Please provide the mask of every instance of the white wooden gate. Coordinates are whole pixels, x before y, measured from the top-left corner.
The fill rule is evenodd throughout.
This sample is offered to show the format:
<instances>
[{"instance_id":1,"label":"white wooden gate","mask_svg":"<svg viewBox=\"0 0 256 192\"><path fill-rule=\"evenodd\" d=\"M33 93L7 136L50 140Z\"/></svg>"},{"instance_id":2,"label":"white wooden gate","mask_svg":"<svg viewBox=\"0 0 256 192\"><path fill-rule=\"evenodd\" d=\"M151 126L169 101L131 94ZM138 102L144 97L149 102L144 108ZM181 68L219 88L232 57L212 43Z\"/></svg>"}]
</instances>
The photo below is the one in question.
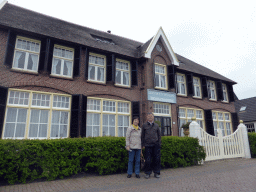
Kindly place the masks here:
<instances>
[{"instance_id":1,"label":"white wooden gate","mask_svg":"<svg viewBox=\"0 0 256 192\"><path fill-rule=\"evenodd\" d=\"M244 124L240 124L235 132L228 136L222 136L222 132L220 128L217 129L218 135L217 137L209 134L201 128L200 127L196 121L193 121L190 125L190 137L197 137L199 140L199 144L205 147L206 157L205 161L230 158L242 157L251 158L247 130Z\"/></svg>"}]
</instances>

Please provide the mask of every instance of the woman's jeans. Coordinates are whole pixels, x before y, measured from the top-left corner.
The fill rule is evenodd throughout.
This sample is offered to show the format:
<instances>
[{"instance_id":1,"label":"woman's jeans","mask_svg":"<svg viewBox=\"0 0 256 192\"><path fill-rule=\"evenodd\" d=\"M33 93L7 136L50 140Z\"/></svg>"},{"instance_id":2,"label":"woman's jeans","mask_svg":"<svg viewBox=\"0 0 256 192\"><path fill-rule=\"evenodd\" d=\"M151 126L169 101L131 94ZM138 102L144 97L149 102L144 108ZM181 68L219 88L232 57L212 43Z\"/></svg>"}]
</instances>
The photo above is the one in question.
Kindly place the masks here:
<instances>
[{"instance_id":1,"label":"woman's jeans","mask_svg":"<svg viewBox=\"0 0 256 192\"><path fill-rule=\"evenodd\" d=\"M141 149L129 149L132 151L129 151L129 155L128 168L127 174L130 174L130 176L133 172L133 167L134 155L135 157L135 174L139 174L140 172L140 157Z\"/></svg>"}]
</instances>

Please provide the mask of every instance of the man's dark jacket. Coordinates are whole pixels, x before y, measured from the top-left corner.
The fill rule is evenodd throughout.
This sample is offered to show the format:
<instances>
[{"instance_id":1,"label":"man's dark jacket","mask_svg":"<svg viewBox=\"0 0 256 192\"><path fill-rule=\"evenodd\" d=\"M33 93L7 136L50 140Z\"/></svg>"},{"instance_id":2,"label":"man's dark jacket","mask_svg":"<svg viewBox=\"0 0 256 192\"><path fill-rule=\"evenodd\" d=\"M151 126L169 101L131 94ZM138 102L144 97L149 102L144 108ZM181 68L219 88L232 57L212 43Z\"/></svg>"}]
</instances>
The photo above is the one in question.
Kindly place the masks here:
<instances>
[{"instance_id":1,"label":"man's dark jacket","mask_svg":"<svg viewBox=\"0 0 256 192\"><path fill-rule=\"evenodd\" d=\"M161 145L161 138L160 129L157 123L150 124L148 121L147 123L143 124L142 129L141 140L142 144L141 142L142 147L147 146Z\"/></svg>"}]
</instances>

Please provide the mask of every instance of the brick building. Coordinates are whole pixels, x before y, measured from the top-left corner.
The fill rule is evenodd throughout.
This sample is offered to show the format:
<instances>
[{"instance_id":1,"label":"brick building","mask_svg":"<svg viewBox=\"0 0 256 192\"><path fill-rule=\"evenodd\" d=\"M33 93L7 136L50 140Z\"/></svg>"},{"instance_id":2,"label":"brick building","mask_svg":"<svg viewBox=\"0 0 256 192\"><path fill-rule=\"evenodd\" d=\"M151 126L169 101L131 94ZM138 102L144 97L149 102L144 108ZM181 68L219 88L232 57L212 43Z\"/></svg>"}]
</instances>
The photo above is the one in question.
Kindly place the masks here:
<instances>
[{"instance_id":1,"label":"brick building","mask_svg":"<svg viewBox=\"0 0 256 192\"><path fill-rule=\"evenodd\" d=\"M161 131L163 135L182 135L180 128L183 123L191 121L191 117L196 117L199 124L209 133L215 135L217 125L222 128L224 135L228 135L236 129L237 123L237 115L235 111L233 90L232 86L235 82L213 71L175 53L172 49L162 28L146 43L142 43L105 32L100 31L77 25L25 9L8 3L4 1L0 6L0 102L0 135L2 139L9 138L36 138L43 139L48 138L102 136L106 135L119 136L125 136L126 129L131 122L132 116L140 116L140 123L146 122L146 113L153 112L156 120L161 121Z\"/></svg>"}]
</instances>

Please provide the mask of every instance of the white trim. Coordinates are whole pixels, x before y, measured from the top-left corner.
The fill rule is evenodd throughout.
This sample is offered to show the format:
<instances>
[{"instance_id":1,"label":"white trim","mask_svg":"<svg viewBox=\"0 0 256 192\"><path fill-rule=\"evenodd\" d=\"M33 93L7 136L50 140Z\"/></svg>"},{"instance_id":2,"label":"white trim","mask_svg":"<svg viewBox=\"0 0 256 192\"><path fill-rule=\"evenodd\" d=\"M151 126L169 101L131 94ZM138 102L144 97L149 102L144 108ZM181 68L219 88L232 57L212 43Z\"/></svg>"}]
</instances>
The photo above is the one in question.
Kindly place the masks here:
<instances>
[{"instance_id":1,"label":"white trim","mask_svg":"<svg viewBox=\"0 0 256 192\"><path fill-rule=\"evenodd\" d=\"M173 62L172 64L173 64L177 66L179 66L179 62L169 42L162 28L163 27L160 27L156 35L154 36L146 50L144 56L147 58L151 58L151 54L158 41L161 36L163 40L163 44L165 48L170 59L174 61Z\"/></svg>"},{"instance_id":2,"label":"white trim","mask_svg":"<svg viewBox=\"0 0 256 192\"><path fill-rule=\"evenodd\" d=\"M3 6L7 3L7 0L3 0L0 4L0 10L1 10Z\"/></svg>"}]
</instances>

